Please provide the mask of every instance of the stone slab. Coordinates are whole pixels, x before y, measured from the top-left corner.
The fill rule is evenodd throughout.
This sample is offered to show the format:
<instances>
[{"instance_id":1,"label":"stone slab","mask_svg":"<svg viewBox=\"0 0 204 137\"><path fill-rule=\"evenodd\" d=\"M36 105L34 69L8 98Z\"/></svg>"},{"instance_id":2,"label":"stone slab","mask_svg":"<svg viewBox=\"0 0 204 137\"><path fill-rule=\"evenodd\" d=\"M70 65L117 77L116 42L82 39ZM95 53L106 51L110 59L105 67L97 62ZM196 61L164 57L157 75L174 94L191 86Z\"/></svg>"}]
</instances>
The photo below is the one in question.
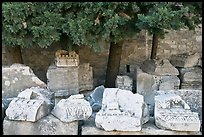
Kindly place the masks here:
<instances>
[{"instance_id":1,"label":"stone slab","mask_svg":"<svg viewBox=\"0 0 204 137\"><path fill-rule=\"evenodd\" d=\"M51 114L41 119L36 122L20 121L15 121L9 120L5 118L3 122L3 135L77 135L78 133L78 121L67 123L62 122Z\"/></svg>"},{"instance_id":2,"label":"stone slab","mask_svg":"<svg viewBox=\"0 0 204 137\"><path fill-rule=\"evenodd\" d=\"M94 119L95 118L91 117L87 120L83 122L85 123L82 125L82 130L81 135L202 135L202 132L190 132L184 131L186 132L179 131L175 131L160 129L154 124L154 117L150 117L150 120L146 123L142 125L142 130L140 131L105 131L96 127L95 124Z\"/></svg>"}]
</instances>

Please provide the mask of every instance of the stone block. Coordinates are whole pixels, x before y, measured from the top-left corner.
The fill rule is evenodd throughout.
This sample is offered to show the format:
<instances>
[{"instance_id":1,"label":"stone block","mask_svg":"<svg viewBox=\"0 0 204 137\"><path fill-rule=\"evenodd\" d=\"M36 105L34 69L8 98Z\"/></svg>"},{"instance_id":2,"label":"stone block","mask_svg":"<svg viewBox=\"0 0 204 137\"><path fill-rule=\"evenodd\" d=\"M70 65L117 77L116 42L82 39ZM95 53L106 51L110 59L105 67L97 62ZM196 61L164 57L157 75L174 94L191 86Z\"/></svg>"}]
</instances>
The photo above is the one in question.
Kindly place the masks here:
<instances>
[{"instance_id":1,"label":"stone block","mask_svg":"<svg viewBox=\"0 0 204 137\"><path fill-rule=\"evenodd\" d=\"M155 107L154 111L155 121L156 126L163 129L166 129L178 131L200 131L200 128L201 124L198 115L199 114L195 112L191 112L189 105L183 100L182 99L179 95L167 93L167 94L163 92L161 93L157 92L160 93L156 96L155 97Z\"/></svg>"},{"instance_id":2,"label":"stone block","mask_svg":"<svg viewBox=\"0 0 204 137\"><path fill-rule=\"evenodd\" d=\"M93 88L93 68L88 64L90 63L82 63L84 64L80 64L79 67L79 77L78 75L79 81L78 79L79 83L79 92L84 91L92 90Z\"/></svg>"},{"instance_id":3,"label":"stone block","mask_svg":"<svg viewBox=\"0 0 204 137\"><path fill-rule=\"evenodd\" d=\"M8 98L17 97L17 96L21 91L26 89L27 88L34 87L38 86L44 88L48 86L37 77L36 76L30 68L29 66L26 66L22 64L14 64L10 66L2 66L2 98Z\"/></svg>"},{"instance_id":4,"label":"stone block","mask_svg":"<svg viewBox=\"0 0 204 137\"><path fill-rule=\"evenodd\" d=\"M164 75L179 75L179 73L177 69L168 61L170 60L164 59L160 60L148 60L144 61L142 65L141 64L141 69L145 72L152 75L159 75L157 76Z\"/></svg>"},{"instance_id":5,"label":"stone block","mask_svg":"<svg viewBox=\"0 0 204 137\"><path fill-rule=\"evenodd\" d=\"M96 127L103 129L106 131L115 131L113 130L122 131L139 131L141 130L141 126L143 123L144 101L144 99L142 95L137 94L133 94L131 91L127 90L123 90L116 88L105 88L103 95L102 106L101 110L100 111L96 113L95 121L96 125Z\"/></svg>"},{"instance_id":6,"label":"stone block","mask_svg":"<svg viewBox=\"0 0 204 137\"><path fill-rule=\"evenodd\" d=\"M131 77L124 75L126 76L117 76L115 83L116 87L117 88L121 89L128 90L132 91L133 89L133 79Z\"/></svg>"},{"instance_id":7,"label":"stone block","mask_svg":"<svg viewBox=\"0 0 204 137\"><path fill-rule=\"evenodd\" d=\"M79 89L78 72L78 68L77 66L65 67L60 68L55 66L56 65L52 65L48 68L47 75L48 82L47 83L48 87L51 91L55 92L55 96L65 96L67 97L74 94L78 94L79 93Z\"/></svg>"},{"instance_id":8,"label":"stone block","mask_svg":"<svg viewBox=\"0 0 204 137\"><path fill-rule=\"evenodd\" d=\"M74 95L72 95L68 98L66 99L61 99L54 108L51 112L52 114L58 118L63 122L70 122L78 120L84 120L88 119L91 115L92 113L92 109L88 101L85 100L83 94L78 94Z\"/></svg>"},{"instance_id":9,"label":"stone block","mask_svg":"<svg viewBox=\"0 0 204 137\"><path fill-rule=\"evenodd\" d=\"M10 120L5 118L3 122L3 134L6 135L77 135L78 133L78 121L76 121L68 123L62 122L51 114L49 114L49 115L35 122L23 121L16 121Z\"/></svg>"},{"instance_id":10,"label":"stone block","mask_svg":"<svg viewBox=\"0 0 204 137\"><path fill-rule=\"evenodd\" d=\"M102 129L97 128L95 124L94 117L90 117L88 120L84 121L84 125L83 123L82 128L81 135L201 135L203 134L199 131L176 131L161 129L156 126L155 123L154 117L150 117L149 121L143 125L141 131L105 131Z\"/></svg>"},{"instance_id":11,"label":"stone block","mask_svg":"<svg viewBox=\"0 0 204 137\"><path fill-rule=\"evenodd\" d=\"M12 120L29 121L34 122L49 114L53 108L54 106L54 94L45 89L37 87L33 87L29 89L27 89L18 94L17 98L12 99L12 100L9 104L8 108L6 110L6 115L8 119Z\"/></svg>"}]
</instances>

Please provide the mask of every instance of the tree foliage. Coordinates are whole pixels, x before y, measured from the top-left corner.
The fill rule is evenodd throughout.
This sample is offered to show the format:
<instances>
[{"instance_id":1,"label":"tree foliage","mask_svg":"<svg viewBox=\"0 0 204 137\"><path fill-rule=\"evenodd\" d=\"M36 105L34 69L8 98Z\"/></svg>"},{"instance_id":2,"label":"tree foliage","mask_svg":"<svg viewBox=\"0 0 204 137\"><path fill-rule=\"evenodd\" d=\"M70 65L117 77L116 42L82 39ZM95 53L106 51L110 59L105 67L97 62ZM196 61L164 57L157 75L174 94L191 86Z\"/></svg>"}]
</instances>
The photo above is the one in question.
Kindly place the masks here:
<instances>
[{"instance_id":1,"label":"tree foliage","mask_svg":"<svg viewBox=\"0 0 204 137\"><path fill-rule=\"evenodd\" d=\"M197 24L201 22L202 8L202 4L198 2L132 2L4 2L2 8L2 22L3 26L2 31L2 40L5 46L12 46L19 45L23 47L28 47L36 44L43 48L49 47L54 42L60 41L61 35L66 35L66 37L72 43L68 46L76 45L80 46L85 45L93 48L95 51L100 50L97 41L100 40L117 43L139 32L144 29L148 30L151 33L157 33L162 36L166 30L174 29L175 30L186 27L193 29Z\"/></svg>"}]
</instances>

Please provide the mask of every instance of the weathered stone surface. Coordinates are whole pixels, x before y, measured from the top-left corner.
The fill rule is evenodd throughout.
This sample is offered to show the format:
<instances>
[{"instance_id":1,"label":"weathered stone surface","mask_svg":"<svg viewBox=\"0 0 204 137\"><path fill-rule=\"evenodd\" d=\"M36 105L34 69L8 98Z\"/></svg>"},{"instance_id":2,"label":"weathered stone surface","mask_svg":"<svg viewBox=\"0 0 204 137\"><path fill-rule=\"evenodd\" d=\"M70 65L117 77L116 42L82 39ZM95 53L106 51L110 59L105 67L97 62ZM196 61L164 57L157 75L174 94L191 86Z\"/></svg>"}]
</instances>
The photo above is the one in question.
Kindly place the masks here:
<instances>
[{"instance_id":1,"label":"weathered stone surface","mask_svg":"<svg viewBox=\"0 0 204 137\"><path fill-rule=\"evenodd\" d=\"M105 89L106 88L102 85L97 87L93 90L93 91L87 98L87 99L89 102L91 106L93 111L96 112L100 110L102 106L103 93Z\"/></svg>"},{"instance_id":2,"label":"weathered stone surface","mask_svg":"<svg viewBox=\"0 0 204 137\"><path fill-rule=\"evenodd\" d=\"M168 90L179 89L180 83L181 83L179 78L177 76L171 75L173 76L153 76L155 81L155 85L157 85L159 90Z\"/></svg>"},{"instance_id":3,"label":"weathered stone surface","mask_svg":"<svg viewBox=\"0 0 204 137\"><path fill-rule=\"evenodd\" d=\"M179 95L185 102L189 105L192 112L197 112L199 117L200 121L202 121L202 90L185 89L184 89L177 89L179 90L174 90L162 91L167 94L169 94L167 93ZM162 92L161 90L160 92Z\"/></svg>"},{"instance_id":4,"label":"weathered stone surface","mask_svg":"<svg viewBox=\"0 0 204 137\"><path fill-rule=\"evenodd\" d=\"M21 121L16 121L10 120L5 118L3 122L3 134L6 135L77 135L78 133L78 121L76 121L68 123L62 122L51 114L49 114L49 115L35 122Z\"/></svg>"},{"instance_id":5,"label":"weathered stone surface","mask_svg":"<svg viewBox=\"0 0 204 137\"><path fill-rule=\"evenodd\" d=\"M122 131L140 131L143 119L144 101L144 99L142 95L137 94L133 94L131 91L127 90L123 90L116 88L105 88L103 95L102 106L101 110L100 111L96 113L95 122L96 126L105 130L106 131L111 131L115 130Z\"/></svg>"},{"instance_id":6,"label":"weathered stone surface","mask_svg":"<svg viewBox=\"0 0 204 137\"><path fill-rule=\"evenodd\" d=\"M79 64L79 56L80 55L76 54L77 53L73 51L69 52L65 50L57 50L55 54L55 63L57 67L65 67L74 66L78 66Z\"/></svg>"},{"instance_id":7,"label":"weathered stone surface","mask_svg":"<svg viewBox=\"0 0 204 137\"><path fill-rule=\"evenodd\" d=\"M20 93L19 94L17 98L12 99L7 109L6 110L6 115L8 118L8 119L12 120L29 121L34 122L49 114L53 108L54 107L54 103L53 98L54 96L52 92L50 92L46 89L41 88L37 87L33 87L29 89L27 89L25 90Z\"/></svg>"},{"instance_id":8,"label":"weathered stone surface","mask_svg":"<svg viewBox=\"0 0 204 137\"><path fill-rule=\"evenodd\" d=\"M201 53L195 53L190 55L186 54L181 54L173 55L170 60L170 61L174 66L179 67L185 67L185 68L189 67L200 66L200 63L199 62L201 58Z\"/></svg>"},{"instance_id":9,"label":"weathered stone surface","mask_svg":"<svg viewBox=\"0 0 204 137\"><path fill-rule=\"evenodd\" d=\"M56 65L50 65L47 71L47 78L48 80L47 84L50 90L54 92L56 97L59 96L63 96L67 97L74 94L78 94L79 92L78 72L78 68L77 66L61 67L61 68L54 66Z\"/></svg>"},{"instance_id":10,"label":"weathered stone surface","mask_svg":"<svg viewBox=\"0 0 204 137\"><path fill-rule=\"evenodd\" d=\"M188 68L179 68L180 74L181 84L181 88L184 89L202 89L202 69L199 67L190 67Z\"/></svg>"},{"instance_id":11,"label":"weathered stone surface","mask_svg":"<svg viewBox=\"0 0 204 137\"><path fill-rule=\"evenodd\" d=\"M155 112L154 114L155 118L155 122L156 126L160 128L173 130L180 131L200 131L200 123L201 125L198 115L199 114L195 112L191 112L190 109L189 105L184 101L181 98L181 97L175 94L171 94L167 93L167 94L157 92L160 93L156 96L155 97Z\"/></svg>"},{"instance_id":12,"label":"weathered stone surface","mask_svg":"<svg viewBox=\"0 0 204 137\"><path fill-rule=\"evenodd\" d=\"M201 57L200 53L196 53L192 55L190 55L188 56L185 62L184 67L193 67L199 65L199 61Z\"/></svg>"},{"instance_id":13,"label":"weathered stone surface","mask_svg":"<svg viewBox=\"0 0 204 137\"><path fill-rule=\"evenodd\" d=\"M125 75L123 76L117 76L115 83L116 87L117 88L121 89L128 90L132 91L133 85L133 79L130 77Z\"/></svg>"},{"instance_id":14,"label":"weathered stone surface","mask_svg":"<svg viewBox=\"0 0 204 137\"><path fill-rule=\"evenodd\" d=\"M51 112L52 114L58 118L63 122L70 122L78 120L84 120L88 119L91 115L92 113L92 109L88 101L85 100L83 94L78 94L74 95L72 95L68 98L66 99L61 99L54 108Z\"/></svg>"},{"instance_id":15,"label":"weathered stone surface","mask_svg":"<svg viewBox=\"0 0 204 137\"><path fill-rule=\"evenodd\" d=\"M154 98L156 91L161 90L168 90L179 89L180 81L180 79L176 76L175 75L169 76L162 76L152 75L144 72L139 68L137 68L136 71L136 88L137 93L138 93L144 96L144 100L147 104L149 107L150 115L153 115L154 103Z\"/></svg>"},{"instance_id":16,"label":"weathered stone surface","mask_svg":"<svg viewBox=\"0 0 204 137\"><path fill-rule=\"evenodd\" d=\"M90 117L88 120L84 121L84 125L82 126L82 130L81 134L84 135L202 135L202 132L198 131L197 132L189 131L178 131L166 130L158 128L155 124L154 117L150 117L150 120L142 126L142 127L141 131L108 131L108 132L98 128L95 125L94 117Z\"/></svg>"},{"instance_id":17,"label":"weathered stone surface","mask_svg":"<svg viewBox=\"0 0 204 137\"><path fill-rule=\"evenodd\" d=\"M155 83L153 75L151 75L142 71L140 68L137 68L136 73L137 73L136 78L137 83L136 85L137 89L136 87L137 91L136 89L137 93L138 93L144 96L144 99L147 104L154 104L154 93L155 95L154 91L158 89L158 86L155 86Z\"/></svg>"},{"instance_id":18,"label":"weathered stone surface","mask_svg":"<svg viewBox=\"0 0 204 137\"><path fill-rule=\"evenodd\" d=\"M43 87L44 87L48 86L37 77L35 75L32 70L31 70L29 66L26 66L22 64L14 64L9 67L9 66L2 67L2 98L10 98L15 97L23 90L27 88L38 86Z\"/></svg>"},{"instance_id":19,"label":"weathered stone surface","mask_svg":"<svg viewBox=\"0 0 204 137\"><path fill-rule=\"evenodd\" d=\"M93 88L93 68L88 64L90 63L82 63L84 64L80 64L79 67L79 77L78 75L79 81L79 92L83 91L92 90Z\"/></svg>"},{"instance_id":20,"label":"weathered stone surface","mask_svg":"<svg viewBox=\"0 0 204 137\"><path fill-rule=\"evenodd\" d=\"M145 72L149 74L161 76L159 75L179 75L179 73L177 69L168 61L170 60L164 59L160 60L148 60L144 61L142 65L141 64L141 69Z\"/></svg>"}]
</instances>

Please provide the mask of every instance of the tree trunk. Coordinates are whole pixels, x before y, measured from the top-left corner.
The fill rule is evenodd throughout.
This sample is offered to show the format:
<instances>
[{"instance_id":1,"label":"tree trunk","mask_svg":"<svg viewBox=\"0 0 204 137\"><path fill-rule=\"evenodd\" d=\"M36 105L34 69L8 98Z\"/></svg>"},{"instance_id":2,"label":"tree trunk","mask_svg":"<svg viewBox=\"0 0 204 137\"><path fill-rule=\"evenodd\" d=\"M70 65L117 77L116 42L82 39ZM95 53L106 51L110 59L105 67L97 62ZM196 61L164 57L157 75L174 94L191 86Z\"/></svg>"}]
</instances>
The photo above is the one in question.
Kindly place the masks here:
<instances>
[{"instance_id":1,"label":"tree trunk","mask_svg":"<svg viewBox=\"0 0 204 137\"><path fill-rule=\"evenodd\" d=\"M158 38L159 38L157 34L153 34L152 46L151 55L151 59L155 59L156 57L157 50L158 44Z\"/></svg>"},{"instance_id":2,"label":"tree trunk","mask_svg":"<svg viewBox=\"0 0 204 137\"><path fill-rule=\"evenodd\" d=\"M115 86L115 81L119 72L120 63L122 50L122 41L121 43L117 43L111 42L110 45L109 56L107 68L106 72L105 87L108 88L114 88Z\"/></svg>"},{"instance_id":3,"label":"tree trunk","mask_svg":"<svg viewBox=\"0 0 204 137\"><path fill-rule=\"evenodd\" d=\"M18 63L23 64L23 61L21 51L21 47L19 46L12 47L6 46L7 61L7 65L12 65L14 63Z\"/></svg>"}]
</instances>

